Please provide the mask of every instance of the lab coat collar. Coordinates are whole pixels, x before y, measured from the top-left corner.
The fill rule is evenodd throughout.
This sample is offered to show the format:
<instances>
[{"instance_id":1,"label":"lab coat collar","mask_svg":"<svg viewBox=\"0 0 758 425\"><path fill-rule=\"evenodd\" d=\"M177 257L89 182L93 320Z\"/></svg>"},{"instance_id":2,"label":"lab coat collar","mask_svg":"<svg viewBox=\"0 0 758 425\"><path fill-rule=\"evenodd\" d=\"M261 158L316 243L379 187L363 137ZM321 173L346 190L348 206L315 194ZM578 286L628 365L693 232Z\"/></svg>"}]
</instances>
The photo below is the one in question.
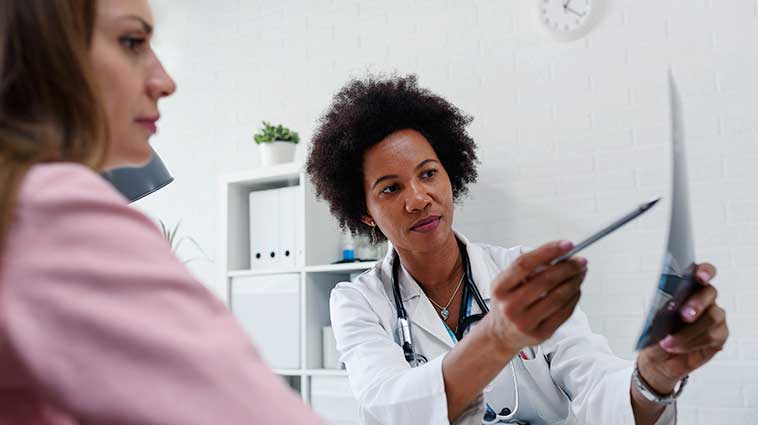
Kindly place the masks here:
<instances>
[{"instance_id":1,"label":"lab coat collar","mask_svg":"<svg viewBox=\"0 0 758 425\"><path fill-rule=\"evenodd\" d=\"M465 236L456 231L455 233L459 240L466 246L466 250L468 254L472 277L480 292L484 300L489 300L491 297L490 291L491 281L494 277L493 272L497 273L497 268L490 258L486 255L481 246L470 242Z\"/></svg>"},{"instance_id":2,"label":"lab coat collar","mask_svg":"<svg viewBox=\"0 0 758 425\"><path fill-rule=\"evenodd\" d=\"M429 333L451 348L454 344L435 308L424 294L422 289L405 268L401 265L398 275L401 297L409 318L415 325ZM491 274L485 260L482 248L470 242L465 236L454 230L455 235L466 247L473 278L482 295L485 300L490 299L490 286ZM388 294L393 300L392 275L393 262L398 260L394 253L394 248L390 246L383 262L382 273L389 284L384 286Z\"/></svg>"},{"instance_id":3,"label":"lab coat collar","mask_svg":"<svg viewBox=\"0 0 758 425\"><path fill-rule=\"evenodd\" d=\"M491 267L488 266L488 262L481 247L470 242L467 237L453 229L455 235L466 247L473 278L483 297L486 301L490 299L490 282L492 278ZM400 289L401 295L403 303L423 294L422 290L402 265L399 273L401 282ZM393 263L395 259L394 249L390 243L383 262L382 271L386 277L387 281L391 281ZM392 294L392 287L388 286L389 291L388 294Z\"/></svg>"}]
</instances>

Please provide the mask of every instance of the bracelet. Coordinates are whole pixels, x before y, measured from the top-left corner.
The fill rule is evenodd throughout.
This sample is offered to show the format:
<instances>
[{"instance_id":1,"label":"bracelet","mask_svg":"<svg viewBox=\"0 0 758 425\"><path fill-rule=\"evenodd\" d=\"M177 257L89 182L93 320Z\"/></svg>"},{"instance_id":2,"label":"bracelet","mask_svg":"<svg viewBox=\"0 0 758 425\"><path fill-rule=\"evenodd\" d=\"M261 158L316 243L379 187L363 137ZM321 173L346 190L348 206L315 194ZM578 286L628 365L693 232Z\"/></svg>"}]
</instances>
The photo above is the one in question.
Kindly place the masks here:
<instances>
[{"instance_id":1,"label":"bracelet","mask_svg":"<svg viewBox=\"0 0 758 425\"><path fill-rule=\"evenodd\" d=\"M678 384L678 389L676 386L673 393L668 395L661 395L648 386L648 384L644 381L640 375L638 365L635 364L635 368L632 377L632 382L642 395L649 401L662 405L669 405L675 403L681 394L683 389L687 383L690 375L685 376Z\"/></svg>"}]
</instances>

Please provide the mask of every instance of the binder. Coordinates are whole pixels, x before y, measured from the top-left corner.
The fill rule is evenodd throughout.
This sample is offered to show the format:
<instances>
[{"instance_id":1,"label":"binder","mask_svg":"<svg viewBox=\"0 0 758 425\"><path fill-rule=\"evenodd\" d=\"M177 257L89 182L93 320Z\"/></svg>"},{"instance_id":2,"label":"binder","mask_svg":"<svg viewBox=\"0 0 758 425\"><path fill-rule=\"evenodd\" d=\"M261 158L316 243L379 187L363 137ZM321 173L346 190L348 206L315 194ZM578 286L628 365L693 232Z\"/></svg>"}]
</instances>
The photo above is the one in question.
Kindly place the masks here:
<instances>
[{"instance_id":1,"label":"binder","mask_svg":"<svg viewBox=\"0 0 758 425\"><path fill-rule=\"evenodd\" d=\"M275 267L294 267L296 264L297 251L296 242L297 216L297 196L299 192L299 186L292 186L278 189L278 231L278 252L275 263Z\"/></svg>"},{"instance_id":2,"label":"binder","mask_svg":"<svg viewBox=\"0 0 758 425\"><path fill-rule=\"evenodd\" d=\"M299 185L275 189L254 191L249 194L250 226L250 269L277 269L297 266L297 256L298 258L297 237L298 221L302 216L299 212L298 205Z\"/></svg>"},{"instance_id":3,"label":"binder","mask_svg":"<svg viewBox=\"0 0 758 425\"><path fill-rule=\"evenodd\" d=\"M278 244L279 236L279 232L278 211L279 207L278 192L275 190L252 191L249 196L250 222L250 269L267 269L272 267L275 263L279 248Z\"/></svg>"}]
</instances>

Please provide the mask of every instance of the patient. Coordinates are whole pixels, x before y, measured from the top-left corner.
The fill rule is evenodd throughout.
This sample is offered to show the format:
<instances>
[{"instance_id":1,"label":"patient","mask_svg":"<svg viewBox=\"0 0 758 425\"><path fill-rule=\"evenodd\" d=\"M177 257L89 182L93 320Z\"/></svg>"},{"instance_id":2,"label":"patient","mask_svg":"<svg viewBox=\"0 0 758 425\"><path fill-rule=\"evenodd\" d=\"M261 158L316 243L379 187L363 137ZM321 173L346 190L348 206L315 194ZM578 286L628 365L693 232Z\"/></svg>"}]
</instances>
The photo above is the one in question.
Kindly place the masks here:
<instances>
[{"instance_id":1,"label":"patient","mask_svg":"<svg viewBox=\"0 0 758 425\"><path fill-rule=\"evenodd\" d=\"M0 3L0 237L2 249L0 268L0 424L177 424L318 424L322 422L266 367L232 316L177 260L153 223L134 209L99 176L100 171L116 167L145 164L150 158L149 138L156 130L159 100L175 92L175 85L150 47L153 23L147 0L5 0Z\"/></svg>"}]
</instances>

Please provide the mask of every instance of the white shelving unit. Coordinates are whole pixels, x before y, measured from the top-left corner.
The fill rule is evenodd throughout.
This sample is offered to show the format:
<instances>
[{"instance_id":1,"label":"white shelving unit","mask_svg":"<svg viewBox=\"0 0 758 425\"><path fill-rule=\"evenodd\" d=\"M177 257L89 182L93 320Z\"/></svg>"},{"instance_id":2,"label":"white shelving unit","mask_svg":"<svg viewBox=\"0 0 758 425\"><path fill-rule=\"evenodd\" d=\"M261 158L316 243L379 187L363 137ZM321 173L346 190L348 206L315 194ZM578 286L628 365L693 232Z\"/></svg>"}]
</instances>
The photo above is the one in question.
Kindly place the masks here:
<instances>
[{"instance_id":1,"label":"white shelving unit","mask_svg":"<svg viewBox=\"0 0 758 425\"><path fill-rule=\"evenodd\" d=\"M327 204L317 200L313 188L304 172L302 164L294 163L258 169L221 178L221 230L219 252L220 275L226 286L226 302L248 331L255 335L254 341L265 359L275 367L274 372L279 375L323 416L334 423L347 424L358 424L357 405L348 387L346 371L339 369L323 369L322 364L322 327L330 325L329 308L329 294L337 282L349 280L351 273L361 272L374 266L375 262L343 264L331 264L340 257L341 231L329 212ZM296 186L295 214L287 214L294 217L295 238L294 265L263 269L251 269L251 239L250 212L250 192ZM284 341L297 352L296 360L291 358L292 350L287 351L285 356L278 356L274 347ZM276 364L285 357L293 367L277 368ZM285 306L269 313L262 310L280 305ZM266 204L252 208L267 208Z\"/></svg>"}]
</instances>

